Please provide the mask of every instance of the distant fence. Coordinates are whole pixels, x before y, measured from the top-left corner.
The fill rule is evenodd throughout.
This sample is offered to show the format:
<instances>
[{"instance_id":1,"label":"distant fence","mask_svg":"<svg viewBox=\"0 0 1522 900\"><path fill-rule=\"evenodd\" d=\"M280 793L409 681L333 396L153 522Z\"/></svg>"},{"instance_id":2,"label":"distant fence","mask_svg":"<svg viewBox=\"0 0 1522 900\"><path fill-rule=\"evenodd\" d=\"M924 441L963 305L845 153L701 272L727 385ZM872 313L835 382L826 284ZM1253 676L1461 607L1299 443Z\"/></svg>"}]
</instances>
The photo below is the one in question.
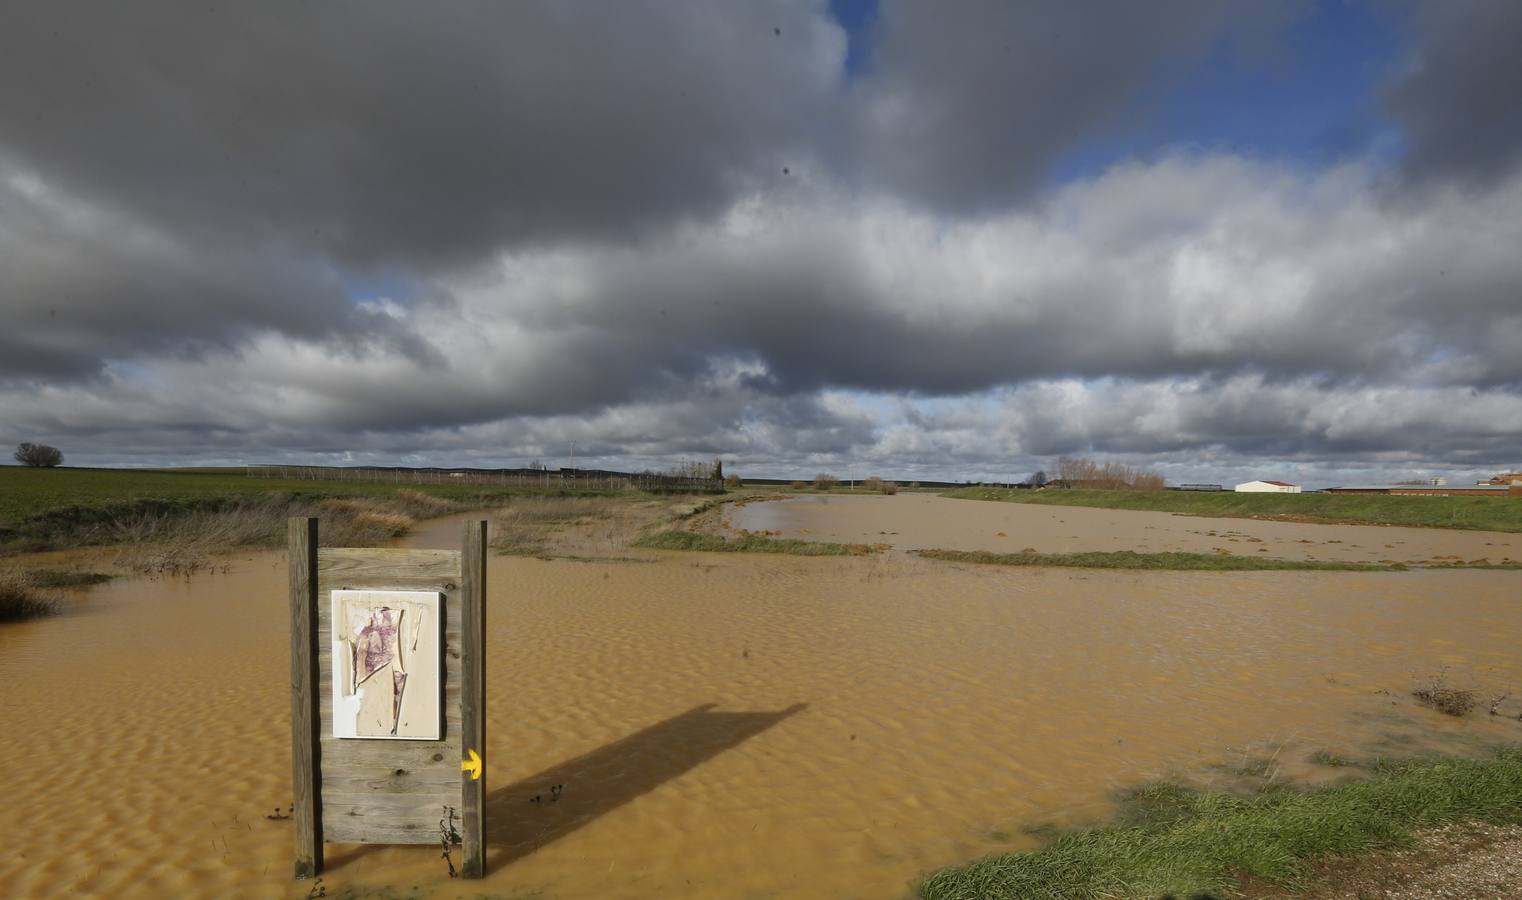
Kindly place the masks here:
<instances>
[{"instance_id":1,"label":"distant fence","mask_svg":"<svg viewBox=\"0 0 1522 900\"><path fill-rule=\"evenodd\" d=\"M722 481L714 478L655 473L628 473L580 469L538 470L531 469L471 470L256 465L245 467L250 478L361 482L370 483L428 485L465 485L524 488L557 491L607 491L640 490L655 493L723 493Z\"/></svg>"}]
</instances>

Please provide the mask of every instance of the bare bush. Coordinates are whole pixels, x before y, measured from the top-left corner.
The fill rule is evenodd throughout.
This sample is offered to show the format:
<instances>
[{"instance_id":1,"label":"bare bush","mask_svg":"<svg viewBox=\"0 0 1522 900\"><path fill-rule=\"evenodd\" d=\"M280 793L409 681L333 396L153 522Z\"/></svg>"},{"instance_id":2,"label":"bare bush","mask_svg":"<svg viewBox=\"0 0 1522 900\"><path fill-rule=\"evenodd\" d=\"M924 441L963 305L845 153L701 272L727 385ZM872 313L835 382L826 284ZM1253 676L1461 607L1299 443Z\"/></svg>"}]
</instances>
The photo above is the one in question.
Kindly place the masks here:
<instances>
[{"instance_id":1,"label":"bare bush","mask_svg":"<svg viewBox=\"0 0 1522 900\"><path fill-rule=\"evenodd\" d=\"M1423 704L1451 716L1461 717L1467 714L1477 705L1476 692L1472 690L1459 689L1448 686L1443 675L1439 674L1430 677L1428 685L1414 690L1411 694Z\"/></svg>"},{"instance_id":2,"label":"bare bush","mask_svg":"<svg viewBox=\"0 0 1522 900\"><path fill-rule=\"evenodd\" d=\"M823 490L830 490L839 484L839 479L835 476L825 473L818 473L813 481L813 485L816 489Z\"/></svg>"},{"instance_id":3,"label":"bare bush","mask_svg":"<svg viewBox=\"0 0 1522 900\"><path fill-rule=\"evenodd\" d=\"M808 485L802 481L792 481L789 486L791 490L804 490Z\"/></svg>"},{"instance_id":4,"label":"bare bush","mask_svg":"<svg viewBox=\"0 0 1522 900\"><path fill-rule=\"evenodd\" d=\"M724 479L725 488L736 489L743 487L743 482L739 475L731 474Z\"/></svg>"},{"instance_id":5,"label":"bare bush","mask_svg":"<svg viewBox=\"0 0 1522 900\"><path fill-rule=\"evenodd\" d=\"M1099 463L1091 459L1079 457L1063 457L1058 462L1058 479L1070 487L1107 490L1162 490L1165 484L1163 476L1155 471L1145 470L1113 462Z\"/></svg>"},{"instance_id":6,"label":"bare bush","mask_svg":"<svg viewBox=\"0 0 1522 900\"><path fill-rule=\"evenodd\" d=\"M14 459L20 464L31 467L57 467L63 462L63 454L58 448L43 444L35 444L28 442L21 442L13 454Z\"/></svg>"},{"instance_id":7,"label":"bare bush","mask_svg":"<svg viewBox=\"0 0 1522 900\"><path fill-rule=\"evenodd\" d=\"M894 482L885 480L878 476L871 476L862 482L862 487L867 490L889 495L898 493L898 485Z\"/></svg>"}]
</instances>

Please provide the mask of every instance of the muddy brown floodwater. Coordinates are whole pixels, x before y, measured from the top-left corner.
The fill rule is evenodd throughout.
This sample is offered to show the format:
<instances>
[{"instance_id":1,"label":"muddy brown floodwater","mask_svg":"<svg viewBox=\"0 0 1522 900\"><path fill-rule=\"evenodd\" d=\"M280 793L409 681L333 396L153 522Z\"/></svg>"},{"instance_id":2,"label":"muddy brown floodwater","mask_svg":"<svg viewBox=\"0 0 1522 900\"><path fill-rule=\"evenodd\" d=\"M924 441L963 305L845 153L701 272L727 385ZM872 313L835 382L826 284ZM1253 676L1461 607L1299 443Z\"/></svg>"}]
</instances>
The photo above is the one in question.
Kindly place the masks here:
<instances>
[{"instance_id":1,"label":"muddy brown floodwater","mask_svg":"<svg viewBox=\"0 0 1522 900\"><path fill-rule=\"evenodd\" d=\"M1101 572L957 566L891 553L861 559L658 553L654 562L582 562L495 557L490 561L488 879L450 883L436 848L328 846L327 895L558 898L890 898L907 896L925 872L983 854L1037 845L1025 828L1099 821L1117 788L1169 775L1228 785L1250 778L1332 779L1347 771L1315 765L1311 754L1477 753L1491 743L1522 740L1522 573L1498 571L1324 572ZM281 553L232 556L225 571L176 580L121 579L80 594L66 616L0 628L0 721L4 721L5 795L0 807L0 896L305 897L310 886L292 881L292 824L265 816L290 802L285 564ZM1500 716L1447 717L1414 705L1412 682L1442 669L1455 685L1514 695ZM423 530L414 542L449 547L459 519ZM559 801L530 803L553 784L565 785Z\"/></svg>"},{"instance_id":2,"label":"muddy brown floodwater","mask_svg":"<svg viewBox=\"0 0 1522 900\"><path fill-rule=\"evenodd\" d=\"M899 548L977 550L1009 553L1031 548L1043 553L1130 550L1141 552L1181 551L1346 562L1454 563L1459 562L1522 563L1522 534L1427 528L1313 524L1234 518L1186 516L1160 512L1053 506L947 498L930 494L902 494L894 496L845 496L811 495L738 506L726 519L736 529L779 532L783 536L852 543L889 544Z\"/></svg>"}]
</instances>

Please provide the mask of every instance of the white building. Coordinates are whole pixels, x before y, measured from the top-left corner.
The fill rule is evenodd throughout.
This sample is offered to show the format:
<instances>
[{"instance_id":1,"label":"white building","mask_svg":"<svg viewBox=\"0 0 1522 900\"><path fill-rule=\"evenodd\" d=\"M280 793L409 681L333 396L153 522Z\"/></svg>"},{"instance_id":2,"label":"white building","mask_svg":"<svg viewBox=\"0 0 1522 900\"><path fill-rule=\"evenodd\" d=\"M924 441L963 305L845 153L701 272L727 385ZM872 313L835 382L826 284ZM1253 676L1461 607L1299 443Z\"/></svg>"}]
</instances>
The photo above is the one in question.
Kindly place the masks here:
<instances>
[{"instance_id":1,"label":"white building","mask_svg":"<svg viewBox=\"0 0 1522 900\"><path fill-rule=\"evenodd\" d=\"M1301 486L1274 480L1258 480L1235 485L1234 491L1239 492L1268 492L1301 493Z\"/></svg>"}]
</instances>

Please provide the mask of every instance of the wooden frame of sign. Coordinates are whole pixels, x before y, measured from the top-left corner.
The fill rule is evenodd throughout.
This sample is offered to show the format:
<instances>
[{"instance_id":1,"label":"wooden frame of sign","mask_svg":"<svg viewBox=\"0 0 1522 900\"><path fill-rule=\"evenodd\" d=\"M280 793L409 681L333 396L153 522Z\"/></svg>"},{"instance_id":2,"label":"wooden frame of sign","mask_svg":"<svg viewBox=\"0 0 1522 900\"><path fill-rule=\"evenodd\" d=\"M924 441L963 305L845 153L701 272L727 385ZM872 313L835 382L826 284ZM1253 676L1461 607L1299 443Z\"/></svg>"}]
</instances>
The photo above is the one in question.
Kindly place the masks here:
<instances>
[{"instance_id":1,"label":"wooden frame of sign","mask_svg":"<svg viewBox=\"0 0 1522 900\"><path fill-rule=\"evenodd\" d=\"M485 869L484 812L486 779L478 762L473 775L462 765L485 755L485 650L486 522L467 522L461 551L318 547L318 519L300 516L289 520L289 547L293 780L297 878L313 877L322 871L324 841L396 844L439 844L447 807L454 810L462 847L461 873L468 878L482 878ZM331 598L334 590L391 590L436 592L442 596L441 737L435 740L405 739L367 740L335 737L333 724Z\"/></svg>"}]
</instances>

